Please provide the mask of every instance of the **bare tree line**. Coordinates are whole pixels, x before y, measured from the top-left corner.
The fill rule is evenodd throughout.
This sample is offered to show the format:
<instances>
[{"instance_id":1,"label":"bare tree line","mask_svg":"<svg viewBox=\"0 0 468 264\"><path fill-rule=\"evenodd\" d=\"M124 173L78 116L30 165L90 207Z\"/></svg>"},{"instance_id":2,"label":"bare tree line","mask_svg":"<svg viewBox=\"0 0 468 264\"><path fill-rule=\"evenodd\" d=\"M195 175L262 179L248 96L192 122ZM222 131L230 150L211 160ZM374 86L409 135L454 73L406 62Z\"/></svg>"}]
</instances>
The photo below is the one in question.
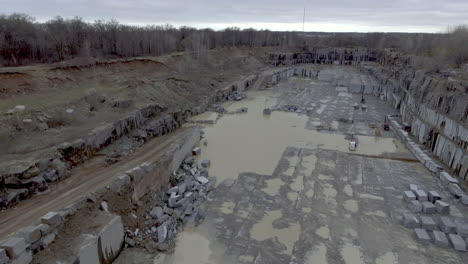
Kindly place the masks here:
<instances>
[{"instance_id":1,"label":"bare tree line","mask_svg":"<svg viewBox=\"0 0 468 264\"><path fill-rule=\"evenodd\" d=\"M186 27L176 28L170 25L131 26L121 24L114 20L108 21L97 20L93 23L88 23L77 17L69 19L58 17L43 23L35 22L34 18L24 14L13 14L9 15L0 15L0 65L12 66L54 62L80 57L115 58L146 56L155 56L180 51L196 51L226 47L258 47L275 46L304 48L308 46L319 47L331 46L342 47L363 46L376 49L395 48L400 51L412 54L435 57L442 62L454 66L459 66L468 62L468 26L457 26L449 29L447 33L435 34L383 33L320 33L280 32L264 30L229 28L219 31L208 29L197 29Z\"/></svg>"}]
</instances>

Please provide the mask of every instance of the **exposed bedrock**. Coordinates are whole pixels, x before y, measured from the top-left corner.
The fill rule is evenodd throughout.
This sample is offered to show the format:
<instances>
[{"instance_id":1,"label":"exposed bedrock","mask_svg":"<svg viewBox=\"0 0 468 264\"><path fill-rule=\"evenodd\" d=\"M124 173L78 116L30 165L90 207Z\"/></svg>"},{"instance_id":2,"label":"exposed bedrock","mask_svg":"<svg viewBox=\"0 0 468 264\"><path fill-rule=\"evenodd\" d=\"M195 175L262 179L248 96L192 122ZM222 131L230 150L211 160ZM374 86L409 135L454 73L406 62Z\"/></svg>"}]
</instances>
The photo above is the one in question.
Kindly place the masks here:
<instances>
[{"instance_id":1,"label":"exposed bedrock","mask_svg":"<svg viewBox=\"0 0 468 264\"><path fill-rule=\"evenodd\" d=\"M269 55L269 62L274 66L283 65L308 64L323 64L346 65L356 65L363 61L376 61L376 53L367 48L358 47L356 48L312 48L306 51L293 53L274 53Z\"/></svg>"},{"instance_id":2,"label":"exposed bedrock","mask_svg":"<svg viewBox=\"0 0 468 264\"><path fill-rule=\"evenodd\" d=\"M161 136L174 131L184 123L188 117L202 113L214 102L222 102L228 100L232 100L256 81L258 75L251 75L232 83L226 87L216 91L210 96L204 97L196 104L171 111L157 104L148 105L132 112L117 121L98 126L85 136L70 142L65 142L36 159L28 159L16 160L2 164L0 175L0 187L3 187L0 194L0 208L8 208L29 197L39 192L47 190L48 184L59 181L69 176L73 168L89 159L105 148L124 136L128 136L139 140L146 141L153 137Z\"/></svg>"}]
</instances>

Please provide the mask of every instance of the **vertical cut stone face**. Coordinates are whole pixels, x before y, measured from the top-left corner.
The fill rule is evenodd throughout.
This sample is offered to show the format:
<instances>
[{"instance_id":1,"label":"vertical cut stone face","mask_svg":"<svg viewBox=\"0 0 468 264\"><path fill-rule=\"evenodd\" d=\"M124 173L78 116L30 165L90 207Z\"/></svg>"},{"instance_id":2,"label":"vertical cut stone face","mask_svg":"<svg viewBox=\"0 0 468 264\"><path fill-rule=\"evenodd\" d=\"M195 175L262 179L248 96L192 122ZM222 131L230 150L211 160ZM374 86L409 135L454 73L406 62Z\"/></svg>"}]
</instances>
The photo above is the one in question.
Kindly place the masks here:
<instances>
[{"instance_id":1,"label":"vertical cut stone face","mask_svg":"<svg viewBox=\"0 0 468 264\"><path fill-rule=\"evenodd\" d=\"M84 243L79 250L78 257L79 264L80 263L100 263L99 256L98 241L98 237L96 236L88 235L85 239Z\"/></svg>"},{"instance_id":2,"label":"vertical cut stone face","mask_svg":"<svg viewBox=\"0 0 468 264\"><path fill-rule=\"evenodd\" d=\"M99 242L101 253L104 259L104 263L111 263L117 257L121 250L123 246L124 238L124 227L120 216L114 216L111 220L99 233Z\"/></svg>"}]
</instances>

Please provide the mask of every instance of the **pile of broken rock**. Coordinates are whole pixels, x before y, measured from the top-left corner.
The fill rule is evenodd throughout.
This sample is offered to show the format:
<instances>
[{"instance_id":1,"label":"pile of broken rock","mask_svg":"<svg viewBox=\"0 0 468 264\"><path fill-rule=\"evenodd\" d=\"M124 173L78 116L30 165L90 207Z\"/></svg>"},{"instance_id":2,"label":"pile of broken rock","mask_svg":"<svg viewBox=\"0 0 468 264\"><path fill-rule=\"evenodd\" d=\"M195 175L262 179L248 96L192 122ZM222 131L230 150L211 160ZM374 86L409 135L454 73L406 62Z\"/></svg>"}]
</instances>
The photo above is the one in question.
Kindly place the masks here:
<instances>
[{"instance_id":1,"label":"pile of broken rock","mask_svg":"<svg viewBox=\"0 0 468 264\"><path fill-rule=\"evenodd\" d=\"M205 212L200 206L202 201L206 200L214 185L216 178L208 176L207 168L210 164L209 159L198 163L196 159L192 156L188 156L182 163L179 169L171 175L171 186L166 192L158 194L158 200L155 204L149 211L146 217L145 228L141 230L126 230L126 247L132 247L139 245L143 245L148 251L153 252L156 250L165 251L175 247L174 239L179 231L180 232L185 225L194 226L200 223L205 217ZM192 154L199 154L197 147Z\"/></svg>"}]
</instances>

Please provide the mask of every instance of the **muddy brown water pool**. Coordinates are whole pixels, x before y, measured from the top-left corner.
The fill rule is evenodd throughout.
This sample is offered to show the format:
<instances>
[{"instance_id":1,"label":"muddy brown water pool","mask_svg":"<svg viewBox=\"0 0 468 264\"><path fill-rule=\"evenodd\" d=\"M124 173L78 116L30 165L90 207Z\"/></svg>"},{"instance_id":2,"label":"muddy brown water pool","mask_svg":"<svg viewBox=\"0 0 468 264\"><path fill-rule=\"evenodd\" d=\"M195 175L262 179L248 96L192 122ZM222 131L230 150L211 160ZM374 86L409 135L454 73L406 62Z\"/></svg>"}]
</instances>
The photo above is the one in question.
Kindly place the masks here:
<instances>
[{"instance_id":1,"label":"muddy brown water pool","mask_svg":"<svg viewBox=\"0 0 468 264\"><path fill-rule=\"evenodd\" d=\"M202 153L199 160L207 159L211 160L210 175L217 177L217 186L226 180L236 180L241 172L252 172L260 174L271 175L278 163L284 150L288 147L294 147L348 152L348 142L342 134L332 134L305 129L309 117L303 114L275 111L270 115L263 115L263 108L276 106L279 94L272 91L265 91L249 91L247 99L239 102L228 102L223 105L227 111L234 111L242 107L248 107L248 113L223 115L214 125L203 125L204 137L207 142L206 146L201 143ZM236 263L240 260L248 263L253 261L253 257L240 255L237 259L229 260L222 256L225 250L225 246L215 242L216 235L212 228L216 223L216 219L206 219L201 225L195 228L187 228L177 236L176 248L172 253L159 255L153 263ZM249 232L251 238L260 241L273 237L286 247L285 254L291 254L300 232L300 224L291 224L286 228L278 229L274 227L273 221L282 217L282 210L266 210L263 217L255 224ZM354 153L370 155L379 155L383 153L404 152L404 148L391 138L384 138L365 136L359 136L359 147ZM271 179L266 181L266 185L262 191L272 196L276 195L284 182L279 179ZM326 247L319 245L308 257L312 263L323 263L326 253ZM304 168L304 175L310 174L314 169L317 159L315 155L304 156L301 163ZM303 177L294 178L291 187L293 191L286 195L292 201L297 199L297 192L304 188ZM347 246L342 249L342 254L348 256L350 260L359 257L359 253L355 247ZM205 208L209 210L216 210L223 214L232 213L233 205L228 202L217 208ZM209 112L193 118L197 121L208 119L215 120L218 114ZM324 196L336 197L336 190L331 186L324 188ZM357 202L350 199L345 205L348 210L357 211ZM322 237L330 235L328 227L324 226L317 230L317 234ZM288 158L290 165L294 165L300 161L295 156ZM294 171L294 166L290 166L284 175L292 175ZM316 111L322 112L323 108Z\"/></svg>"}]
</instances>

